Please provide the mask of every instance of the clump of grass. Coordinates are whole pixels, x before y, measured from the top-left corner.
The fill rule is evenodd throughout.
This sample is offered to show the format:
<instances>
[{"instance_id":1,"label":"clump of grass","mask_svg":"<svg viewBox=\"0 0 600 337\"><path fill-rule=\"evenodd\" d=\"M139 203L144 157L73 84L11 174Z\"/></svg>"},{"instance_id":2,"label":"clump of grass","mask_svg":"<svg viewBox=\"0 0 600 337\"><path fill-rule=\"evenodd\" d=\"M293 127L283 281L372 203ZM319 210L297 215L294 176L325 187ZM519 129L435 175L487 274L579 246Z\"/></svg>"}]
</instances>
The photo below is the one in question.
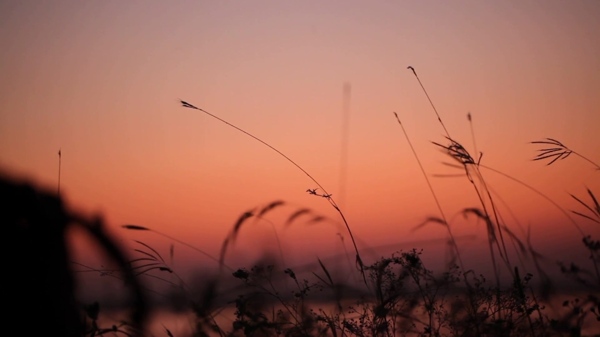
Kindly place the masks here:
<instances>
[{"instance_id":1,"label":"clump of grass","mask_svg":"<svg viewBox=\"0 0 600 337\"><path fill-rule=\"evenodd\" d=\"M457 141L452 138L442 119L420 79L414 67L409 66L408 69L411 70L417 80L430 103L435 114L446 135L446 139L449 143L447 146L436 142L431 142L435 145L443 149L458 165L464 169L465 175L473 187L482 208L481 212L472 208L466 210L467 213L474 213L485 222L488 235L488 241L490 245L490 253L494 270L497 280L499 279L495 254L492 245L495 244L500 257L509 271L512 272L512 268L510 262L504 239L503 231L495 203L479 167L483 153L480 153L478 161L474 159L466 148ZM470 123L472 120L470 112L467 117ZM481 187L476 184L476 179L479 184ZM422 171L424 172L422 166L420 166Z\"/></svg>"},{"instance_id":2,"label":"clump of grass","mask_svg":"<svg viewBox=\"0 0 600 337\"><path fill-rule=\"evenodd\" d=\"M416 229L432 223L445 226L453 256L445 271L435 271L427 267L420 250L400 251L369 264L363 262L356 241L342 212L329 193L305 170L276 148L238 127L185 101L180 101L183 107L200 111L253 138L282 156L309 177L317 187L308 189L306 193L326 199L339 213L352 240L359 272L366 287L357 287L341 280L321 259L317 259L311 272L302 276L295 266L278 265L267 259L257 262L253 267L233 269L225 264L227 251L251 220L266 220L273 210L287 206L285 201L277 200L260 207L255 207L241 214L224 240L218 258L180 240L139 225L124 225L127 230L152 231L168 239L195 249L229 271L228 278L236 284L227 289L224 276L210 278L201 286L186 284L176 275L177 283L157 276L157 273L177 274L158 251L138 240L135 251L141 256L130 261L138 278L151 277L180 289L195 317L195 336L447 336L579 336L590 319L600 320L600 301L597 295L600 291L600 243L584 232L570 214L594 223L600 223L600 206L593 192L587 188L588 199L571 195L580 209L568 212L541 192L521 181L482 164L482 151L475 159L463 145L451 136L415 69L409 67L423 90L445 134L444 142L431 142L453 160L452 166L460 168L478 199L478 205L466 205L460 213L477 219L485 225L494 281L490 285L485 276L465 268L457 241L433 186L397 113L393 113L424 176L440 215L427 217ZM537 277L550 284L550 280L539 261L544 257L532 247L529 232L523 240L504 221L496 204L499 197L492 198L492 190L481 171L481 167L490 170L534 191L560 209L581 233L583 246L590 252L592 269L588 270L575 264L558 263L563 274L580 284L589 294L564 301L558 311L549 310L552 299L547 288L537 289L532 283ZM553 138L531 143L554 146L542 149L534 160L550 160L549 165L575 154L600 169L598 165ZM297 208L280 224L285 228L302 217L311 215L309 222L320 222L326 219L307 208ZM509 258L507 243L512 243L522 266L517 266ZM227 324L218 323L217 317L228 308L234 311ZM532 259L537 276L527 272L523 260ZM477 151L470 112L468 116L475 154ZM90 335L107 334L108 330L95 329ZM97 317L97 308L88 312L88 317ZM172 332L165 326L165 335L173 336ZM501 276L507 276L508 283L501 283Z\"/></svg>"}]
</instances>

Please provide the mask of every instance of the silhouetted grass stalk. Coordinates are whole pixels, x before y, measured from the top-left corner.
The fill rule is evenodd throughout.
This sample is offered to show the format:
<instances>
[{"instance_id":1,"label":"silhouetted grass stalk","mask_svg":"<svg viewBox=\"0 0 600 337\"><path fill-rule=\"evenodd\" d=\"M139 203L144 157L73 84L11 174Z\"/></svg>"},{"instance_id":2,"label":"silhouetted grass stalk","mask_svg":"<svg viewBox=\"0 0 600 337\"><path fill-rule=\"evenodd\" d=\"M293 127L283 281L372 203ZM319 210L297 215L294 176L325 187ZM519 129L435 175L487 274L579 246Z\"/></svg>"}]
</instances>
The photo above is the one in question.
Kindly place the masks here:
<instances>
[{"instance_id":1,"label":"silhouetted grass stalk","mask_svg":"<svg viewBox=\"0 0 600 337\"><path fill-rule=\"evenodd\" d=\"M58 154L58 176L57 191L57 195L60 195L61 174L61 149L59 149Z\"/></svg>"},{"instance_id":2,"label":"silhouetted grass stalk","mask_svg":"<svg viewBox=\"0 0 600 337\"><path fill-rule=\"evenodd\" d=\"M467 117L469 124L471 132L471 135L475 153L480 153L480 158L478 159L481 159L482 153L478 152L476 142L476 137L475 137L473 125L471 113L469 112L467 115ZM478 164L479 162L481 160L478 160Z\"/></svg>"},{"instance_id":3,"label":"silhouetted grass stalk","mask_svg":"<svg viewBox=\"0 0 600 337\"><path fill-rule=\"evenodd\" d=\"M397 113L395 111L394 114L402 130L414 156L425 179L429 189L432 195L442 218L443 223L447 230L449 235L451 244L454 250L460 265L461 269L464 270L464 265L455 239L446 217L445 213L442 208L436 193L419 158L401 121Z\"/></svg>"},{"instance_id":4,"label":"silhouetted grass stalk","mask_svg":"<svg viewBox=\"0 0 600 337\"><path fill-rule=\"evenodd\" d=\"M412 71L417 80L430 103L436 115L439 122L446 134L447 138L451 143L451 145L446 146L433 142L434 144L447 150L449 155L450 155L464 166L466 176L473 186L484 211L487 221L491 221L490 212L489 212L481 192L475 183L473 178L469 171L469 167L475 167L476 174L487 196L490 203L492 212L500 239L500 243L496 242L498 246L498 251L500 255L505 262L510 273L512 274L512 269L509 262L506 248L502 231L495 206L482 175L477 166L478 162L476 163L475 161L465 148L451 137L431 99L415 70L412 66L407 67ZM499 245L501 242L502 248Z\"/></svg>"},{"instance_id":5,"label":"silhouetted grass stalk","mask_svg":"<svg viewBox=\"0 0 600 337\"><path fill-rule=\"evenodd\" d=\"M332 197L320 183L298 164L286 155L266 142L246 131L212 114L185 101L179 100L183 107L200 111L237 130L256 140L274 151L296 167L313 181L323 192L321 196L325 197L338 213L339 213L351 239L356 255L356 262L358 265L364 281L366 285L367 283L366 277L364 271L364 266L354 236L348 223L343 213Z\"/></svg>"},{"instance_id":6,"label":"silhouetted grass stalk","mask_svg":"<svg viewBox=\"0 0 600 337\"><path fill-rule=\"evenodd\" d=\"M433 144L445 149L449 155L460 163L464 168L465 174L472 185L483 209L483 216L481 216L486 223L488 231L488 236L490 247L490 251L495 279L498 289L500 289L500 276L497 268L495 254L491 246L495 241L500 257L505 264L509 273L514 277L512 268L509 259L502 230L496 208L490 194L483 177L478 168L479 160L477 163L464 147L459 143L452 139L428 93L421 81L414 68L410 65L407 69L411 70L420 85L437 117L439 122L446 134L447 139L452 143L446 146L433 142ZM499 243L493 228L494 224L487 206L481 191L477 186L469 170L470 167L474 167L474 171L489 201L500 241ZM498 291L497 297L498 304L500 300L500 295Z\"/></svg>"}]
</instances>

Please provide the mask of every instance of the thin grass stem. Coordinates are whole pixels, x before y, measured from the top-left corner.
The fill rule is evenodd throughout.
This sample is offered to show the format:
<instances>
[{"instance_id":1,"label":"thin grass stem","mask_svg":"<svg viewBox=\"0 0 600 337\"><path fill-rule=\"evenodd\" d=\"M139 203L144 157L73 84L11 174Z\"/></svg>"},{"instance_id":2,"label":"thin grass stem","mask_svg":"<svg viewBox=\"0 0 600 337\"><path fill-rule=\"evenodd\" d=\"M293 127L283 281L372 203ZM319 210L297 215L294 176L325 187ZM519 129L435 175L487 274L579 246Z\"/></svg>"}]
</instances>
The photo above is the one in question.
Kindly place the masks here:
<instances>
[{"instance_id":1,"label":"thin grass stem","mask_svg":"<svg viewBox=\"0 0 600 337\"><path fill-rule=\"evenodd\" d=\"M500 171L490 167L480 164L479 166L498 174L503 176L529 189L540 196L546 200L554 206L569 220L582 236L585 236L584 232L574 219L570 216L568 212L560 206L560 205L537 189L526 183L520 180Z\"/></svg>"},{"instance_id":2,"label":"thin grass stem","mask_svg":"<svg viewBox=\"0 0 600 337\"><path fill-rule=\"evenodd\" d=\"M59 147L58 156L58 176L57 191L57 195L61 196L60 195L61 174L61 150Z\"/></svg>"},{"instance_id":3,"label":"thin grass stem","mask_svg":"<svg viewBox=\"0 0 600 337\"><path fill-rule=\"evenodd\" d=\"M440 116L427 91L421 81L415 70L413 66L408 66L407 69L412 70L413 73L421 87L426 96L436 115L447 136L450 137L449 133L444 124Z\"/></svg>"},{"instance_id":4,"label":"thin grass stem","mask_svg":"<svg viewBox=\"0 0 600 337\"><path fill-rule=\"evenodd\" d=\"M271 145L261 139L242 129L222 119L215 115L210 113L203 109L197 107L185 101L179 100L183 107L200 111L217 120L245 134L271 149L291 163L313 181L324 193L324 195L329 202L339 214L343 221L351 239L356 255L356 260L363 278L365 285L367 285L367 282L363 263L355 239L348 222L343 213L332 197L326 190L317 180L298 164L286 155Z\"/></svg>"},{"instance_id":5,"label":"thin grass stem","mask_svg":"<svg viewBox=\"0 0 600 337\"><path fill-rule=\"evenodd\" d=\"M452 232L446 216L443 210L431 183L415 149L411 142L409 137L397 113L393 112L402 130L414 156L425 179L429 189L433 197L437 207L444 222L450 237L451 242L457 256L461 269L464 270L464 266L456 241Z\"/></svg>"},{"instance_id":6,"label":"thin grass stem","mask_svg":"<svg viewBox=\"0 0 600 337\"><path fill-rule=\"evenodd\" d=\"M476 138L474 132L473 124L472 120L472 116L470 112L467 114L467 118L469 122L471 133L472 140L474 148L474 153L479 153L477 149Z\"/></svg>"}]
</instances>

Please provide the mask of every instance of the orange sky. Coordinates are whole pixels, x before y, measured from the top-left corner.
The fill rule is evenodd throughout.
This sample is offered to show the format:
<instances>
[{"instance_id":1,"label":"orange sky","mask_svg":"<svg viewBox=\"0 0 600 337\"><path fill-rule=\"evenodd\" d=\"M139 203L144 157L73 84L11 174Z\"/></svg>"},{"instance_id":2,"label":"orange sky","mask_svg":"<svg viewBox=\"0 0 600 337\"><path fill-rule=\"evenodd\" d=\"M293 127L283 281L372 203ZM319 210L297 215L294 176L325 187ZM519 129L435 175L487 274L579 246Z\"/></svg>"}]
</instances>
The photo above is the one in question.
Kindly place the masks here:
<instances>
[{"instance_id":1,"label":"orange sky","mask_svg":"<svg viewBox=\"0 0 600 337\"><path fill-rule=\"evenodd\" d=\"M177 99L184 99L257 136L286 154L318 180L338 201L362 247L443 238L446 231L432 226L413 234L409 230L428 216L439 216L434 200L393 112L398 113L428 174L461 172L440 164L448 159L429 142L444 142L444 132L409 66L414 66L451 135L475 153L466 114L471 111L478 152L484 152L482 163L532 185L568 210L580 207L567 194L585 197L585 186L600 194L600 173L575 155L551 166L531 161L537 148L527 142L552 136L597 163L600 159L600 1L494 2L442 1L338 1L158 2L4 1L0 3L0 167L55 189L58 177L58 149L62 150L61 191L73 207L88 213L100 212L122 240L141 239L166 252L171 241L151 233L128 233L118 227L126 223L140 224L180 239L215 255L232 225L244 211L281 199L290 205L272 212L272 220L289 259L315 258L320 251L342 252L337 233L347 234L341 228L324 224L308 227L301 224L284 231L281 219L306 206L339 222L339 216L326 200L306 194L306 189L318 187L307 176L269 148L201 112L182 108ZM501 208L508 225L520 234L519 226L529 226L538 245L554 244L548 251L562 256L573 242L579 250L580 235L556 208L526 188L492 172L481 169L491 187L504 199L519 221L519 225ZM463 208L478 206L473 189L465 178L430 178L456 233L482 235L481 226L455 215ZM249 260L276 246L271 224L260 222L244 229L231 258ZM345 188L340 185L344 83L351 84ZM598 238L600 226L582 220L581 227ZM179 245L180 254L196 254ZM556 246L567 237L569 245Z\"/></svg>"}]
</instances>

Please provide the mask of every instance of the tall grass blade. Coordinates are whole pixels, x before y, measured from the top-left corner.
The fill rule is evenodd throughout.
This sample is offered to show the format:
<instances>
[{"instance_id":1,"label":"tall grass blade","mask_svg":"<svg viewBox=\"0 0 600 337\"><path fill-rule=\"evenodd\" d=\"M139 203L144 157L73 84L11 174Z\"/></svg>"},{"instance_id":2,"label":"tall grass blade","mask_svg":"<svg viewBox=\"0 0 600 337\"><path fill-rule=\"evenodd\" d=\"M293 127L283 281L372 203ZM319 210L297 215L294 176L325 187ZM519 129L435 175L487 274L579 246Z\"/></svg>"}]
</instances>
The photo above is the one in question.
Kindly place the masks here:
<instances>
[{"instance_id":1,"label":"tall grass blade","mask_svg":"<svg viewBox=\"0 0 600 337\"><path fill-rule=\"evenodd\" d=\"M327 277L329 281L329 285L332 286L333 286L333 281L331 276L329 272L323 263L319 258L318 260L319 264Z\"/></svg>"}]
</instances>

